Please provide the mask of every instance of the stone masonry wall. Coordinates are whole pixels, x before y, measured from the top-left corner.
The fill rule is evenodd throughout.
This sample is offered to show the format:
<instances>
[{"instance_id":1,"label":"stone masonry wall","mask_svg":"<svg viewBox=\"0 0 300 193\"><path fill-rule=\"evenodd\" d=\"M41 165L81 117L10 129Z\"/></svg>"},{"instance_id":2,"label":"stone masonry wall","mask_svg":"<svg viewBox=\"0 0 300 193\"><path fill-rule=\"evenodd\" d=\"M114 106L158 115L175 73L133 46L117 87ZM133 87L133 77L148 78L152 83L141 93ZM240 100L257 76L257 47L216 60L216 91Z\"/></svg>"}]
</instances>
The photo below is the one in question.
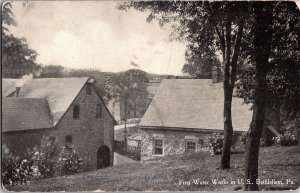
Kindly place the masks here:
<instances>
[{"instance_id":1,"label":"stone masonry wall","mask_svg":"<svg viewBox=\"0 0 300 193\"><path fill-rule=\"evenodd\" d=\"M168 155L178 154L182 154L186 152L186 141L188 140L197 142L196 143L196 152L204 151L208 151L209 149L207 148L208 144L209 143L208 138L212 133L204 132L191 132L163 130L154 129L156 130L145 129L141 128L142 141L141 144L141 161L146 160L151 158L163 156ZM153 150L154 144L154 139L157 139L163 139L163 155L154 155L154 148ZM240 139L240 137L236 137L236 141Z\"/></svg>"},{"instance_id":2,"label":"stone masonry wall","mask_svg":"<svg viewBox=\"0 0 300 193\"><path fill-rule=\"evenodd\" d=\"M42 137L44 136L51 135L56 132L56 131L55 127L51 129L39 129L22 131L12 132L6 132L2 134L2 144L6 146L10 151L14 152L14 154L21 156L25 154L27 149L32 149L36 146L40 146Z\"/></svg>"},{"instance_id":3,"label":"stone masonry wall","mask_svg":"<svg viewBox=\"0 0 300 193\"><path fill-rule=\"evenodd\" d=\"M87 170L95 170L97 166L97 151L103 144L109 147L111 153L110 157L112 166L113 161L114 141L114 121L107 110L106 110L105 106L99 98L93 86L91 95L86 95L86 84L66 113L61 121L57 126L58 130L57 141L59 145L63 147L65 144L66 136L71 135L74 148L79 157L83 159L84 169ZM79 118L73 118L73 104L79 104L80 108L80 113ZM96 118L96 105L100 103L102 104L102 118Z\"/></svg>"}]
</instances>

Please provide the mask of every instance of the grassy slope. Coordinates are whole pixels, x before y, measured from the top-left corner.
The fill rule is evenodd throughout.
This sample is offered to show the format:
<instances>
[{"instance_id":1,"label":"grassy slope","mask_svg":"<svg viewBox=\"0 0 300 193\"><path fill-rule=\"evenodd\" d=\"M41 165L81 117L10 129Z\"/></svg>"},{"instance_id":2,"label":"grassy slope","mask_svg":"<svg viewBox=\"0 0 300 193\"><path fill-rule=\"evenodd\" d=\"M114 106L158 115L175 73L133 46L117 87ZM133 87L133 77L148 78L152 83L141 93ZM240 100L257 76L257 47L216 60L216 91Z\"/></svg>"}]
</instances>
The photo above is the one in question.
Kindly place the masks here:
<instances>
[{"instance_id":1,"label":"grassy slope","mask_svg":"<svg viewBox=\"0 0 300 193\"><path fill-rule=\"evenodd\" d=\"M190 180L200 178L201 180L222 179L224 178L229 181L243 178L243 172L244 154L233 154L231 160L232 169L224 171L217 169L220 160L220 156L213 156L203 153L182 156L172 156L164 158L160 160L148 162L143 164L127 164L90 172L83 173L71 176L66 176L43 180L26 185L11 187L7 187L8 190L21 191L92 191L96 190L113 191L133 191L150 190L154 191L167 190L234 190L239 189L242 185L210 185L193 185L187 186L178 184L179 180ZM293 185L260 185L261 189L269 190L280 189L297 189L300 185L300 146L292 147L281 147L261 148L259 164L259 177L265 179L271 179L282 180L291 179L297 184Z\"/></svg>"}]
</instances>

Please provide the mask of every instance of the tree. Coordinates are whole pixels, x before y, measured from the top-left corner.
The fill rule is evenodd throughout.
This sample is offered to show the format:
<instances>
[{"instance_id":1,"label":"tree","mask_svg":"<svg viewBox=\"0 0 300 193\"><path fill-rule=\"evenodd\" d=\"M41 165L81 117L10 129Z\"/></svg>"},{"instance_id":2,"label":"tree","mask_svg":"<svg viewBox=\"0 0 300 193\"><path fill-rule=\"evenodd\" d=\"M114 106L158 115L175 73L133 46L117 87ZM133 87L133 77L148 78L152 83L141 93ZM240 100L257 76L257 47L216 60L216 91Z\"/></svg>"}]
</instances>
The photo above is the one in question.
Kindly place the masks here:
<instances>
[{"instance_id":1,"label":"tree","mask_svg":"<svg viewBox=\"0 0 300 193\"><path fill-rule=\"evenodd\" d=\"M299 71L300 67L300 47L299 43L300 29L300 13L294 2L287 2L283 3L279 3L274 7L273 16L273 22L272 26L273 30L273 36L272 47L268 69L269 69L267 76L267 93L268 95L267 106L280 112L282 119L294 119L300 117L300 101L299 103L300 95L300 75ZM254 99L254 88L255 68L253 63L249 62L241 68L238 77L237 92L237 96L243 98L246 103L253 103ZM243 49L251 50L253 49L249 46Z\"/></svg>"},{"instance_id":2,"label":"tree","mask_svg":"<svg viewBox=\"0 0 300 193\"><path fill-rule=\"evenodd\" d=\"M3 29L2 34L2 36L4 32L8 32L9 31L7 27L8 26L16 26L17 24L16 20L14 19L14 15L11 9L12 9L12 3L7 1L8 2L3 3L2 8L2 25Z\"/></svg>"},{"instance_id":3,"label":"tree","mask_svg":"<svg viewBox=\"0 0 300 193\"><path fill-rule=\"evenodd\" d=\"M147 92L145 83L149 82L148 78L147 77L147 73L139 70L135 70L133 69L125 72L122 72L116 76L112 77L112 83L114 86L113 93L113 97L124 104L125 106L125 120L127 117L127 109L131 104L132 106L131 107L135 109L137 96L142 93L147 95L148 92Z\"/></svg>"},{"instance_id":4,"label":"tree","mask_svg":"<svg viewBox=\"0 0 300 193\"><path fill-rule=\"evenodd\" d=\"M58 65L48 65L46 66L42 66L39 73L39 77L42 78L60 78L64 76L64 69L66 69L62 66Z\"/></svg>"},{"instance_id":5,"label":"tree","mask_svg":"<svg viewBox=\"0 0 300 193\"><path fill-rule=\"evenodd\" d=\"M218 57L218 53L221 53L224 77L223 83L224 93L224 135L222 155L220 169L226 169L230 168L230 153L233 133L231 109L233 90L235 84L238 64L238 60L241 50L240 50L247 14L247 8L249 3L245 2L208 2L190 1L192 2L180 1L173 2L167 1L157 1L155 2L126 2L118 6L119 9L126 10L130 8L134 8L140 11L152 11L147 20L150 21L154 18L158 19L160 24L171 23L173 29L171 37L177 40L186 41L188 45L186 53L186 57L189 63L184 65L183 71L199 77L205 77L209 76L209 71L213 67L212 64L219 66ZM201 62L198 64L195 62Z\"/></svg>"},{"instance_id":6,"label":"tree","mask_svg":"<svg viewBox=\"0 0 300 193\"><path fill-rule=\"evenodd\" d=\"M125 72L121 72L119 75L112 78L113 90L112 89L113 94L113 98L114 98L118 101L124 104L125 110L124 121L125 119L125 144L127 144L126 137L126 124L128 116L127 113L129 105L132 105L131 100L136 107L136 99L136 98L138 94L142 93L146 95L148 94L145 83L149 82L148 78L147 77L147 73L143 71L131 69ZM136 112L136 109L134 106L135 110Z\"/></svg>"},{"instance_id":7,"label":"tree","mask_svg":"<svg viewBox=\"0 0 300 193\"><path fill-rule=\"evenodd\" d=\"M25 38L17 38L10 34L9 33L9 26L16 26L17 24L12 11L12 2L6 2L3 4L2 19L2 24L3 28L2 33L2 42L1 46L2 52L2 77L7 78L21 78L24 74L33 73L38 70L39 66L35 62L37 56L37 52L29 48L27 42Z\"/></svg>"},{"instance_id":8,"label":"tree","mask_svg":"<svg viewBox=\"0 0 300 193\"><path fill-rule=\"evenodd\" d=\"M258 175L258 160L260 140L263 126L264 122L266 103L267 99L266 94L267 87L266 86L266 77L268 69L270 53L271 53L272 37L272 26L273 14L272 16L273 3L267 2L257 2L253 3L255 19L253 48L253 61L255 65L255 84L254 105L252 121L247 136L246 144L245 167L245 176L246 180L250 180L250 183L245 183L245 190L258 190L258 186L256 182Z\"/></svg>"}]
</instances>

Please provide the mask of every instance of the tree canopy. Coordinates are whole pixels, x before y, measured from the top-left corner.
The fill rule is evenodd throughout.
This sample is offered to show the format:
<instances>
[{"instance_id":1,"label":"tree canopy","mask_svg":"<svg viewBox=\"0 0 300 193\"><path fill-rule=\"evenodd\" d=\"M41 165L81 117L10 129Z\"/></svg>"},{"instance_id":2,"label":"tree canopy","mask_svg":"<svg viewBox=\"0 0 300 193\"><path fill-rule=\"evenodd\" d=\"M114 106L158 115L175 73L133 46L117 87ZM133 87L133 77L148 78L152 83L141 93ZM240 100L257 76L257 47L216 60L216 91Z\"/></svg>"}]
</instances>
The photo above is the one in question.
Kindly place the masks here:
<instances>
[{"instance_id":1,"label":"tree canopy","mask_svg":"<svg viewBox=\"0 0 300 193\"><path fill-rule=\"evenodd\" d=\"M268 106L281 112L283 117L295 118L300 116L300 69L300 46L299 41L300 37L300 12L294 2L283 2L275 4L273 11L273 21L272 26L273 34L272 47L268 66L267 83ZM248 55L244 58L244 65L241 66L238 77L239 81L237 85L237 95L245 100L246 103L253 103L254 97L254 77L255 79L254 63L251 57L248 57L254 49L250 44L243 44L243 49L246 50ZM251 41L250 36L248 41Z\"/></svg>"},{"instance_id":2,"label":"tree canopy","mask_svg":"<svg viewBox=\"0 0 300 193\"><path fill-rule=\"evenodd\" d=\"M17 24L16 20L14 19L14 15L12 9L13 4L10 2L4 2L3 6L2 15L2 24L3 28L2 33L2 45L1 43L2 51L2 77L7 78L19 78L26 74L32 73L36 71L39 67L35 61L37 56L37 52L29 47L25 38L18 38L13 35L9 33L9 26L16 26Z\"/></svg>"}]
</instances>

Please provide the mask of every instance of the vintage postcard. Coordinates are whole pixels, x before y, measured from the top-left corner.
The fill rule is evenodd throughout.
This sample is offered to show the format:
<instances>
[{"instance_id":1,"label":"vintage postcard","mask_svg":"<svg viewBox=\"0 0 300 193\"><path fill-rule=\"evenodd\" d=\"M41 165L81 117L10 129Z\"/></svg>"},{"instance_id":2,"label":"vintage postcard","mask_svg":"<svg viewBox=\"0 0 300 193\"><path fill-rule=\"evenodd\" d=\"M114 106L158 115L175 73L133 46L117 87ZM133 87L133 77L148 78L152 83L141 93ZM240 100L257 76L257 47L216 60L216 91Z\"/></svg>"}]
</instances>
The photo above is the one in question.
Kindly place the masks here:
<instances>
[{"instance_id":1,"label":"vintage postcard","mask_svg":"<svg viewBox=\"0 0 300 193\"><path fill-rule=\"evenodd\" d=\"M2 6L1 72L2 77L1 118L2 149L1 158L1 179L3 191L49 192L158 191L299 191L300 179L300 22L300 1L167 1L3 1Z\"/></svg>"}]
</instances>

